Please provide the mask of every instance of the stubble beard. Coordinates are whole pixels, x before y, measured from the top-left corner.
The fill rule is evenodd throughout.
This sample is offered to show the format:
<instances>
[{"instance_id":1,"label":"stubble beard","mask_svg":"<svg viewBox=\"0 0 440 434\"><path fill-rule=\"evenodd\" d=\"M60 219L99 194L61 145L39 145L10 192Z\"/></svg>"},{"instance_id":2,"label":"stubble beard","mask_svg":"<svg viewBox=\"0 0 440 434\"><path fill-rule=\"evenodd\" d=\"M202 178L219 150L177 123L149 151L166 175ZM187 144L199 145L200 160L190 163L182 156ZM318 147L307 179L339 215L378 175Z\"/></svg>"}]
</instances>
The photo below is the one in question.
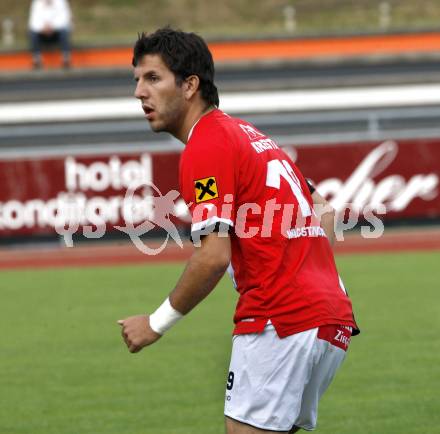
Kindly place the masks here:
<instances>
[{"instance_id":1,"label":"stubble beard","mask_svg":"<svg viewBox=\"0 0 440 434\"><path fill-rule=\"evenodd\" d=\"M166 105L166 109L160 113L160 117L157 124L151 123L150 122L150 126L153 131L157 133L162 132L166 132L174 136L177 134L180 129L183 122L184 116L184 111L182 107L182 98L176 98L171 102Z\"/></svg>"}]
</instances>

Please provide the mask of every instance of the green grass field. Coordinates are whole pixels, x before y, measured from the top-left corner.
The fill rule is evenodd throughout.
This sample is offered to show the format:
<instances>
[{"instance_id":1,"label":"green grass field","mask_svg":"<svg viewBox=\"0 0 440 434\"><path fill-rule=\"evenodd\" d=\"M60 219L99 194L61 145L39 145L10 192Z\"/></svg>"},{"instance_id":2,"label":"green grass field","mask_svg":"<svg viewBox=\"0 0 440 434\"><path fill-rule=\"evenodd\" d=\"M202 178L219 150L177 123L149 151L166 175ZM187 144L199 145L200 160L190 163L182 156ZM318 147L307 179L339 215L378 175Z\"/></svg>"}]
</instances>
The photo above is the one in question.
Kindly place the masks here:
<instances>
[{"instance_id":1,"label":"green grass field","mask_svg":"<svg viewBox=\"0 0 440 434\"><path fill-rule=\"evenodd\" d=\"M211 296L156 345L136 355L129 354L122 343L116 319L153 309L160 303L171 288L184 265L168 265L2 272L0 284L1 302L0 386L1 390L0 434L223 434L223 411L224 388L230 349L231 319L236 298L228 279L224 279ZM353 299L362 334L353 340L345 366L321 402L318 432L322 434L431 434L440 433L440 358L439 334L440 322L439 283L440 277L440 252L344 256L338 258L339 267Z\"/></svg>"}]
</instances>

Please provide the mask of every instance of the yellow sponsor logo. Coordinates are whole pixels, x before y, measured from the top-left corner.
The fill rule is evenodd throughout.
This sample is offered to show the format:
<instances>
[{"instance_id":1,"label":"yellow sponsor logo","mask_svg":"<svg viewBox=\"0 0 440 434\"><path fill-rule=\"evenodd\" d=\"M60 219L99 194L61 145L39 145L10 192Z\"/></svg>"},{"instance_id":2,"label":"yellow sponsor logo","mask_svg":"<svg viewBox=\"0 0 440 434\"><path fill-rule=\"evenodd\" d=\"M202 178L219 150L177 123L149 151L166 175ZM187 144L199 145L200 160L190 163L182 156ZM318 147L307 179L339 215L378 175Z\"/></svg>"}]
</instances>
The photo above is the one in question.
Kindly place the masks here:
<instances>
[{"instance_id":1,"label":"yellow sponsor logo","mask_svg":"<svg viewBox=\"0 0 440 434\"><path fill-rule=\"evenodd\" d=\"M196 203L198 203L218 198L218 194L217 183L215 177L208 177L194 181L195 193L196 199Z\"/></svg>"}]
</instances>

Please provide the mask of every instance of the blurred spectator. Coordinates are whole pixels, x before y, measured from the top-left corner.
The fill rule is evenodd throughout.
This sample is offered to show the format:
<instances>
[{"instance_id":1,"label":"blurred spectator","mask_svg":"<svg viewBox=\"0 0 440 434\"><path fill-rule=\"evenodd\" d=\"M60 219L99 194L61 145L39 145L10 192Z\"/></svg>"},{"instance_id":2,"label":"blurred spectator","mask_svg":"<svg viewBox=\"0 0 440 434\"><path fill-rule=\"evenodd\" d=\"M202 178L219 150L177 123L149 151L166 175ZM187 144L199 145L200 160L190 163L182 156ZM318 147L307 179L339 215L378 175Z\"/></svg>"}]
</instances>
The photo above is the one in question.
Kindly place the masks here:
<instances>
[{"instance_id":1,"label":"blurred spectator","mask_svg":"<svg viewBox=\"0 0 440 434\"><path fill-rule=\"evenodd\" d=\"M66 69L70 67L71 56L70 51L71 11L67 0L32 0L29 19L29 30L32 54L33 58L33 67L37 69L42 67L41 50L43 46L55 44L59 44L61 48L63 56L63 65Z\"/></svg>"}]
</instances>

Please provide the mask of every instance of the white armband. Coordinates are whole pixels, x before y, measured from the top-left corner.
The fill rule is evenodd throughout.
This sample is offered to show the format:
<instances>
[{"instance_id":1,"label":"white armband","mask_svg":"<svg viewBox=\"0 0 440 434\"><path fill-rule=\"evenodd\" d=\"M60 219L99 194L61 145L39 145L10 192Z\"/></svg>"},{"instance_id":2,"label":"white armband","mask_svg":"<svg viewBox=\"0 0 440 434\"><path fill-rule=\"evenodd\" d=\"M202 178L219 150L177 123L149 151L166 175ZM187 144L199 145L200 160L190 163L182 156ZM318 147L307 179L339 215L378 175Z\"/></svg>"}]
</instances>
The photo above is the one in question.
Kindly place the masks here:
<instances>
[{"instance_id":1,"label":"white armband","mask_svg":"<svg viewBox=\"0 0 440 434\"><path fill-rule=\"evenodd\" d=\"M150 315L149 320L151 329L157 333L162 335L183 317L183 314L182 314L172 307L172 306L168 297L159 308L155 312Z\"/></svg>"}]
</instances>

